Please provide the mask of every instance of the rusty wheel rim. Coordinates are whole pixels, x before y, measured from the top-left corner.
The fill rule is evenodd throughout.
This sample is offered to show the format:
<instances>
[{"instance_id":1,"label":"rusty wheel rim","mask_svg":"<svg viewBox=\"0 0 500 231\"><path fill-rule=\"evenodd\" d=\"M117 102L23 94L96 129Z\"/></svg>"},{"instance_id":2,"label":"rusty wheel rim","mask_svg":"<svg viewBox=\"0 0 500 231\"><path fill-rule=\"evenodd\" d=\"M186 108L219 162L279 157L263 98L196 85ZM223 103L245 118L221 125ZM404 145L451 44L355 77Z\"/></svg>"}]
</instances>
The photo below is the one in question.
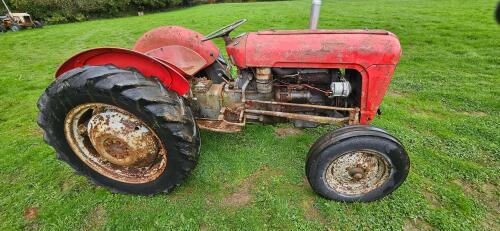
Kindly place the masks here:
<instances>
[{"instance_id":1,"label":"rusty wheel rim","mask_svg":"<svg viewBox=\"0 0 500 231\"><path fill-rule=\"evenodd\" d=\"M88 166L100 174L115 180L126 183L139 184L150 182L155 180L165 171L167 163L167 151L158 137L155 132L140 119L128 112L115 106L99 103L90 103L77 106L68 113L65 119L65 136L71 148L80 159Z\"/></svg>"},{"instance_id":2,"label":"rusty wheel rim","mask_svg":"<svg viewBox=\"0 0 500 231\"><path fill-rule=\"evenodd\" d=\"M373 191L388 181L390 174L390 164L386 158L381 153L371 150L359 150L361 151L348 152L337 158L330 163L325 173L325 178L330 188L341 194L352 196L363 194Z\"/></svg>"}]
</instances>

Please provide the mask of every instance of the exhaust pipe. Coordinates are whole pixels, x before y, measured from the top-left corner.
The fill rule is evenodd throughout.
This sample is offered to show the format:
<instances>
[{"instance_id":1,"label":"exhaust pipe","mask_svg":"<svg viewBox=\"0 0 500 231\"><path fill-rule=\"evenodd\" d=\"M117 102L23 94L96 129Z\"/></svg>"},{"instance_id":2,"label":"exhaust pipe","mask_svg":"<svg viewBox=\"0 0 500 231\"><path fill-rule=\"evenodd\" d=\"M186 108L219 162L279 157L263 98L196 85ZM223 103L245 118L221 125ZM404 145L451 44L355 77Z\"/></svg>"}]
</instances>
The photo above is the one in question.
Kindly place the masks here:
<instances>
[{"instance_id":1,"label":"exhaust pipe","mask_svg":"<svg viewBox=\"0 0 500 231\"><path fill-rule=\"evenodd\" d=\"M317 28L320 14L320 10L322 1L320 0L312 0L312 3L310 17L310 29L312 30L316 30Z\"/></svg>"}]
</instances>

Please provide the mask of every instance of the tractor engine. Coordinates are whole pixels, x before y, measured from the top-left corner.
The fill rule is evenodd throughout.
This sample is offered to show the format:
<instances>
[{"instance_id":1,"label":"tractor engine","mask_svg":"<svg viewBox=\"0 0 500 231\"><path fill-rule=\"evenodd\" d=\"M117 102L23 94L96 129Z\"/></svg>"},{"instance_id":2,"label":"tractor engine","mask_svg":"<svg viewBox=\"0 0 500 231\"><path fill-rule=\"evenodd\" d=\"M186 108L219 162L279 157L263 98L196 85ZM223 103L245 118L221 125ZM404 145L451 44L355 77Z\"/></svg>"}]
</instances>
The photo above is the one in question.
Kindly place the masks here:
<instances>
[{"instance_id":1,"label":"tractor engine","mask_svg":"<svg viewBox=\"0 0 500 231\"><path fill-rule=\"evenodd\" d=\"M293 122L296 127L314 127L322 123L329 123L328 118L336 119L347 118L353 115L352 110L341 110L343 109L359 107L360 101L361 77L355 70L327 69L279 68L247 68L239 71L237 79L223 78L219 81L205 77L194 78L192 86L192 105L197 117L200 126L204 125L203 120L213 126L220 126L220 124L212 121L222 121L237 124L247 122L264 123Z\"/></svg>"}]
</instances>

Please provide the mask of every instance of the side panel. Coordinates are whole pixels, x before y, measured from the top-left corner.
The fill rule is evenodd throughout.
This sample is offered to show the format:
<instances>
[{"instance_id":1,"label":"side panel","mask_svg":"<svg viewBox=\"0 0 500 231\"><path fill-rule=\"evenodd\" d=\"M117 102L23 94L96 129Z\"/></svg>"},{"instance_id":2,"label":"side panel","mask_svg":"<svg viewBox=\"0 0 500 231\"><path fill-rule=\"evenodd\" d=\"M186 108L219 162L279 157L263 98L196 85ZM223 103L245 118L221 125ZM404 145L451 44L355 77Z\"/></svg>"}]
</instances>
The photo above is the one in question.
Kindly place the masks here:
<instances>
[{"instance_id":1,"label":"side panel","mask_svg":"<svg viewBox=\"0 0 500 231\"><path fill-rule=\"evenodd\" d=\"M373 120L380 105L381 104L389 85L392 79L396 65L373 65L367 69L366 73L363 74L362 99L362 103L360 121L361 124L369 124Z\"/></svg>"},{"instance_id":2,"label":"side panel","mask_svg":"<svg viewBox=\"0 0 500 231\"><path fill-rule=\"evenodd\" d=\"M75 68L87 65L113 65L122 68L133 68L140 72L145 76L150 77L156 77L163 83L165 87L176 92L181 96L187 93L190 90L189 83L185 78L180 70L173 66L167 63L137 52L125 49L115 48L98 48L96 49L88 50L74 56L60 66L56 73L56 78L68 71Z\"/></svg>"},{"instance_id":3,"label":"side panel","mask_svg":"<svg viewBox=\"0 0 500 231\"><path fill-rule=\"evenodd\" d=\"M177 66L189 74L193 75L213 63L219 55L219 50L215 44L211 41L201 42L204 36L197 32L178 26L164 26L152 30L146 33L138 40L133 49L133 50L141 53L150 54L159 59ZM189 65L189 62L193 57L196 65ZM178 55L179 54L188 59L183 60L179 60ZM200 62L199 58L205 60ZM161 51L162 48L168 51ZM192 55L193 52L198 55Z\"/></svg>"},{"instance_id":4,"label":"side panel","mask_svg":"<svg viewBox=\"0 0 500 231\"><path fill-rule=\"evenodd\" d=\"M243 68L248 67L289 67L328 68L334 64L349 64L359 65L365 68L375 64L394 65L398 63L401 53L401 49L398 38L389 32L376 30L374 31L367 30L313 31L305 30L307 31L274 31L251 33L241 39L237 40L228 47L228 53L230 53L236 65Z\"/></svg>"}]
</instances>

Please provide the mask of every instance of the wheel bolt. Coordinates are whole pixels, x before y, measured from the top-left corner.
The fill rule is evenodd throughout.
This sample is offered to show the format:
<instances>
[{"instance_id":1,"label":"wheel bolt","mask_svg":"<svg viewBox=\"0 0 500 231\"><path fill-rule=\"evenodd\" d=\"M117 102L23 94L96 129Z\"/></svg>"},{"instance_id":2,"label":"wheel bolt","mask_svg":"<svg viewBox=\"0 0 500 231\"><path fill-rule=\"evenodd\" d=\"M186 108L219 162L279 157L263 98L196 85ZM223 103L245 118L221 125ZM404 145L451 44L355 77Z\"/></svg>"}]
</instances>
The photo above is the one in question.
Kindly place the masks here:
<instances>
[{"instance_id":1,"label":"wheel bolt","mask_svg":"<svg viewBox=\"0 0 500 231\"><path fill-rule=\"evenodd\" d=\"M357 167L353 167L348 169L347 168L348 173L353 179L358 180L362 179L364 176L364 172L366 171L362 168Z\"/></svg>"},{"instance_id":2,"label":"wheel bolt","mask_svg":"<svg viewBox=\"0 0 500 231\"><path fill-rule=\"evenodd\" d=\"M359 180L363 178L363 174L359 173L357 173L352 176L352 177L357 180Z\"/></svg>"}]
</instances>

